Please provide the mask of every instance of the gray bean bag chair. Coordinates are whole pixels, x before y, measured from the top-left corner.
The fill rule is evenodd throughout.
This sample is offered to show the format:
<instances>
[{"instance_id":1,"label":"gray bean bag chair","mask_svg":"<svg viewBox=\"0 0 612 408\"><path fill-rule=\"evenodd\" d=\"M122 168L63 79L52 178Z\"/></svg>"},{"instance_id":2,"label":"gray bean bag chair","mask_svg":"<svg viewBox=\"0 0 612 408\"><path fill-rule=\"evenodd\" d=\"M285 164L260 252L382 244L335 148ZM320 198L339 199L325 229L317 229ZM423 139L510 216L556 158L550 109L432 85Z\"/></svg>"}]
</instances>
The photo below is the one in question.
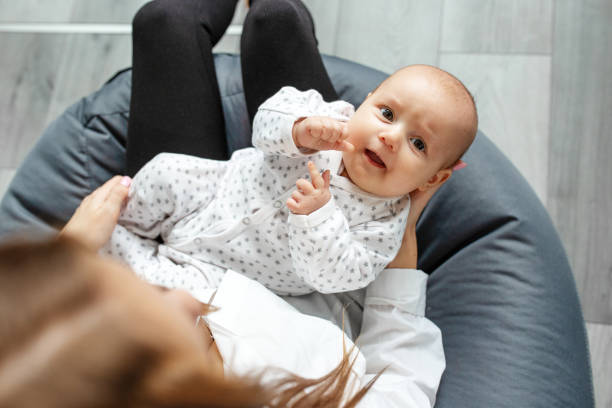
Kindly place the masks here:
<instances>
[{"instance_id":1,"label":"gray bean bag chair","mask_svg":"<svg viewBox=\"0 0 612 408\"><path fill-rule=\"evenodd\" d=\"M485 135L480 133L464 159L470 164L451 178L428 205L418 225L419 267L430 274L426 314L442 329L447 365L438 394L436 407L544 407L594 407L592 378L584 323L572 274L562 245L547 213L521 175ZM62 225L71 215L83 197L113 175L123 173L130 91L131 70L120 72L95 93L79 101L52 123L17 172L0 205L0 238L7 239L12 234L25 231L45 232ZM234 55L216 55L216 62L230 148L234 150L248 145L250 130L242 90L239 59ZM325 57L324 61L340 97L356 105L386 76L382 73L335 57ZM304 311L337 320L344 304L349 304L347 329L352 336L359 332L363 291L336 295L313 294L289 300Z\"/></svg>"}]
</instances>

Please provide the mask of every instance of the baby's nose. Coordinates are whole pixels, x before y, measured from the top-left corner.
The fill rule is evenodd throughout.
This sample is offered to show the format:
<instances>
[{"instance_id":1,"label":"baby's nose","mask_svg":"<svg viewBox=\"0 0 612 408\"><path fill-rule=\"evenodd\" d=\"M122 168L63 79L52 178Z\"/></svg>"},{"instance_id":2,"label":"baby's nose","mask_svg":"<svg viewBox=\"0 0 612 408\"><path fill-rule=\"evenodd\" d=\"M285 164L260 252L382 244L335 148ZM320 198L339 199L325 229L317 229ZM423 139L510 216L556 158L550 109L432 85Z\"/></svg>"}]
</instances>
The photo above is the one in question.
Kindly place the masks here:
<instances>
[{"instance_id":1,"label":"baby's nose","mask_svg":"<svg viewBox=\"0 0 612 408\"><path fill-rule=\"evenodd\" d=\"M396 132L388 132L379 135L379 140L389 148L392 152L396 152L398 150L399 146L399 138Z\"/></svg>"}]
</instances>

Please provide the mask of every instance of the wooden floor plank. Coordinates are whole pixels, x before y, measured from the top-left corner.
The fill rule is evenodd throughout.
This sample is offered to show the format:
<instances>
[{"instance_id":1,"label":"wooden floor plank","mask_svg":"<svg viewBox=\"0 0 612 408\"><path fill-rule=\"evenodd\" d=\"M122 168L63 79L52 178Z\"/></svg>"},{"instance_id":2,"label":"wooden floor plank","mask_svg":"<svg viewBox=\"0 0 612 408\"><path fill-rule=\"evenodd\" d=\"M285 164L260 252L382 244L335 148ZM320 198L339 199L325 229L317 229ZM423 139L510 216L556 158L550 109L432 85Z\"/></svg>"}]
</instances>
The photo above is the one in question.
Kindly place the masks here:
<instances>
[{"instance_id":1,"label":"wooden floor plank","mask_svg":"<svg viewBox=\"0 0 612 408\"><path fill-rule=\"evenodd\" d=\"M612 233L612 162L609 158L612 154L612 66L612 3L608 0L591 0L587 1L559 0L555 6L555 26L553 47L551 101L551 131L549 161L548 201L551 215L567 248L587 321L612 324L612 252L610 248Z\"/></svg>"},{"instance_id":2,"label":"wooden floor plank","mask_svg":"<svg viewBox=\"0 0 612 408\"><path fill-rule=\"evenodd\" d=\"M99 23L130 23L133 16L140 6L147 2L148 0L71 0L0 0L0 22L5 23L27 22L32 23Z\"/></svg>"},{"instance_id":3,"label":"wooden floor plank","mask_svg":"<svg viewBox=\"0 0 612 408\"><path fill-rule=\"evenodd\" d=\"M0 39L0 47L6 57L0 60L0 129L0 167L16 168L40 134L46 123L49 105L56 87L56 77L61 61L61 51L65 47L66 36L44 36L33 34L1 34Z\"/></svg>"},{"instance_id":4,"label":"wooden floor plank","mask_svg":"<svg viewBox=\"0 0 612 408\"><path fill-rule=\"evenodd\" d=\"M32 22L59 23L69 22L75 0L21 0L17 1L11 0L0 0L0 23Z\"/></svg>"},{"instance_id":5,"label":"wooden floor plank","mask_svg":"<svg viewBox=\"0 0 612 408\"><path fill-rule=\"evenodd\" d=\"M57 34L51 35L29 34L2 34L0 38L0 47L9 58L0 59L0 132L0 167L16 168L41 134L45 127L67 107L83 96L95 90L116 71L131 64L131 41L128 35L99 35L85 34L77 35Z\"/></svg>"},{"instance_id":6,"label":"wooden floor plank","mask_svg":"<svg viewBox=\"0 0 612 408\"><path fill-rule=\"evenodd\" d=\"M455 75L465 83L475 97L479 113L479 127L510 159L528 181L542 202L546 203L549 126L549 105L550 57L541 56L457 54L441 53L440 66Z\"/></svg>"},{"instance_id":7,"label":"wooden floor plank","mask_svg":"<svg viewBox=\"0 0 612 408\"><path fill-rule=\"evenodd\" d=\"M612 388L610 379L612 378L612 325L603 325L587 323L587 330L590 348L594 385L596 408L612 408Z\"/></svg>"},{"instance_id":8,"label":"wooden floor plank","mask_svg":"<svg viewBox=\"0 0 612 408\"><path fill-rule=\"evenodd\" d=\"M87 95L96 90L113 75L119 70L131 66L131 37L127 35L68 35L66 41L66 46L62 53L61 63L57 75L57 85L52 98L46 122L50 122L78 99Z\"/></svg>"},{"instance_id":9,"label":"wooden floor plank","mask_svg":"<svg viewBox=\"0 0 612 408\"><path fill-rule=\"evenodd\" d=\"M438 0L423 1L411 0L342 0L340 9L334 54L390 73L405 65L419 63L437 65L442 2Z\"/></svg>"},{"instance_id":10,"label":"wooden floor plank","mask_svg":"<svg viewBox=\"0 0 612 408\"><path fill-rule=\"evenodd\" d=\"M319 42L318 47L321 53L332 55L336 55L336 46L338 25L341 1L335 1L331 2L328 0L303 0L313 17L315 24L315 28L316 36Z\"/></svg>"},{"instance_id":11,"label":"wooden floor plank","mask_svg":"<svg viewBox=\"0 0 612 408\"><path fill-rule=\"evenodd\" d=\"M490 0L486 1L478 0L455 0L445 2L444 7L441 46L441 51L448 52L479 53L538 53L549 54L551 50L552 16L553 0Z\"/></svg>"},{"instance_id":12,"label":"wooden floor plank","mask_svg":"<svg viewBox=\"0 0 612 408\"><path fill-rule=\"evenodd\" d=\"M81 0L72 0L74 4L70 18L70 22L75 23L131 23L133 17L141 6L150 0L105 0L101 1Z\"/></svg>"},{"instance_id":13,"label":"wooden floor plank","mask_svg":"<svg viewBox=\"0 0 612 408\"><path fill-rule=\"evenodd\" d=\"M21 0L17 1L11 0L0 0L0 23L93 23L100 24L107 23L116 24L121 23L126 24L131 23L133 17L140 7L150 0ZM237 2L237 11L236 20L242 20L246 11L246 3L241 0Z\"/></svg>"}]
</instances>

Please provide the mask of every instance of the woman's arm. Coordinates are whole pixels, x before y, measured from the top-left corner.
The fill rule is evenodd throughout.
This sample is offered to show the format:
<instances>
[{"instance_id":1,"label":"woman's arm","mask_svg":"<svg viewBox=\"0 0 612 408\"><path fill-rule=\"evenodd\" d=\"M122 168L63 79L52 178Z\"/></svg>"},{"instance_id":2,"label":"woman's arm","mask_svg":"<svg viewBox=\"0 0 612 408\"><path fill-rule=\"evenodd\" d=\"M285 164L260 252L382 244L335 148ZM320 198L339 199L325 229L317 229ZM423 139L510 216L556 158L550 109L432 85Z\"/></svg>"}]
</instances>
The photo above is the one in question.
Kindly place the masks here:
<instances>
[{"instance_id":1,"label":"woman's arm","mask_svg":"<svg viewBox=\"0 0 612 408\"><path fill-rule=\"evenodd\" d=\"M445 367L445 360L441 332L433 323L424 316L426 295L427 275L416 269L417 257L416 223L426 205L437 189L424 190L411 193L411 208L401 248L396 257L371 285L367 288L361 334L358 343L366 359L366 381L382 371L381 375L359 405L365 407L433 407L440 380Z\"/></svg>"},{"instance_id":2,"label":"woman's arm","mask_svg":"<svg viewBox=\"0 0 612 408\"><path fill-rule=\"evenodd\" d=\"M441 376L445 368L445 360L441 332L433 323L424 316L427 275L415 269L387 269L367 288L361 334L357 342L366 360L366 372L365 381L369 381L382 371L382 373L359 406L371 408L383 407L388 408L433 407Z\"/></svg>"}]
</instances>

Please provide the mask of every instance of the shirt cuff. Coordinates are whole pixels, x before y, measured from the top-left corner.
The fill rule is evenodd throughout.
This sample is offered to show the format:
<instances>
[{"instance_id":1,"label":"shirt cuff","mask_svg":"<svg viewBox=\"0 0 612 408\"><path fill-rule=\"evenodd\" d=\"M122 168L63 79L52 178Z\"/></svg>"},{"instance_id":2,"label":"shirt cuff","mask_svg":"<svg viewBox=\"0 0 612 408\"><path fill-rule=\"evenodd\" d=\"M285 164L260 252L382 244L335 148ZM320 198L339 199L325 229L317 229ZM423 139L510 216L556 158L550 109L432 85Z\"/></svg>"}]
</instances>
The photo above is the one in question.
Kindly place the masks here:
<instances>
[{"instance_id":1,"label":"shirt cuff","mask_svg":"<svg viewBox=\"0 0 612 408\"><path fill-rule=\"evenodd\" d=\"M329 201L322 207L308 215L304 215L291 213L289 214L288 221L292 224L297 227L306 228L310 228L315 227L319 225L331 217L336 210L335 200L332 196Z\"/></svg>"},{"instance_id":2,"label":"shirt cuff","mask_svg":"<svg viewBox=\"0 0 612 408\"><path fill-rule=\"evenodd\" d=\"M299 116L296 116L292 114L288 114L282 119L283 123L281 125L281 134L286 136L281 138L282 147L285 151L291 155L305 157L312 154L317 153L317 151L308 149L301 149L297 147L293 139L293 127L295 123L300 117L304 117L303 115Z\"/></svg>"},{"instance_id":3,"label":"shirt cuff","mask_svg":"<svg viewBox=\"0 0 612 408\"><path fill-rule=\"evenodd\" d=\"M367 288L366 295L365 304L370 305L389 306L396 307L402 311L424 317L426 300L426 291L428 275L421 271L416 269L384 269L377 277Z\"/></svg>"}]
</instances>

